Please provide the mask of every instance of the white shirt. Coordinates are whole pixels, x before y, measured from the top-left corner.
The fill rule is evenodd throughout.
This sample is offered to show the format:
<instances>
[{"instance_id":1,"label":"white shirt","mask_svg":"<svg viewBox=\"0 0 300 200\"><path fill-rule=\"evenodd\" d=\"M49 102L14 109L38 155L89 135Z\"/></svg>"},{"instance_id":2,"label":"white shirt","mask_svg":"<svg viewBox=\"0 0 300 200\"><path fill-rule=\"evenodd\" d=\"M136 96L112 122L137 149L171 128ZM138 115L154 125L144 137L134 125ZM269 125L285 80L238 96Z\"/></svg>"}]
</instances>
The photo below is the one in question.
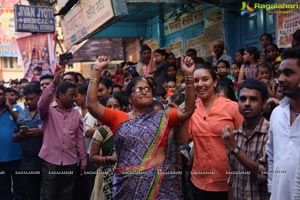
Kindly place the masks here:
<instances>
[{"instance_id":1,"label":"white shirt","mask_svg":"<svg viewBox=\"0 0 300 200\"><path fill-rule=\"evenodd\" d=\"M232 57L224 53L219 57L219 59L214 58L212 62L212 66L217 66L218 61L223 60L224 60L228 61L230 66L232 66L230 65L234 62L233 61Z\"/></svg>"},{"instance_id":2,"label":"white shirt","mask_svg":"<svg viewBox=\"0 0 300 200\"><path fill-rule=\"evenodd\" d=\"M293 199L291 200L299 200L300 198L300 162L298 162L297 167L298 165L295 178L295 183L294 188Z\"/></svg>"},{"instance_id":3,"label":"white shirt","mask_svg":"<svg viewBox=\"0 0 300 200\"><path fill-rule=\"evenodd\" d=\"M268 178L268 191L271 192L271 200L282 200L284 199L289 200L293 198L299 191L297 192L300 188L297 188L296 180L297 169L299 161L300 147L300 115L295 119L292 125L290 125L290 107L289 98L285 97L280 103L280 105L275 108L272 113L270 121L269 138L266 148L267 153L268 157L268 167L269 171Z\"/></svg>"},{"instance_id":4,"label":"white shirt","mask_svg":"<svg viewBox=\"0 0 300 200\"><path fill-rule=\"evenodd\" d=\"M97 126L97 119L95 119L88 111L85 116L83 118L83 134L85 141L86 151L89 155L90 151L90 147L91 137L87 137L85 134L88 129L93 128L94 128L96 124ZM81 107L77 106L79 107L75 107L79 112L82 117L82 111Z\"/></svg>"}]
</instances>

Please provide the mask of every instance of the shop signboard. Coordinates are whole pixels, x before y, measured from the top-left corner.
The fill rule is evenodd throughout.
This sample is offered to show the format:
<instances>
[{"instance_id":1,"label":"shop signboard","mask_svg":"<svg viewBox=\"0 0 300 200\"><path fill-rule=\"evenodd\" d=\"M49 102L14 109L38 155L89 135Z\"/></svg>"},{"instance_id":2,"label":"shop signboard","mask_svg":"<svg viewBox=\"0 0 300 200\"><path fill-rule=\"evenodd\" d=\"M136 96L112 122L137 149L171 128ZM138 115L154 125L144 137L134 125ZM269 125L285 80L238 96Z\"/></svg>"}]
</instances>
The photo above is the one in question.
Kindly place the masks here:
<instances>
[{"instance_id":1,"label":"shop signboard","mask_svg":"<svg viewBox=\"0 0 300 200\"><path fill-rule=\"evenodd\" d=\"M63 17L62 23L62 28L66 47L69 48L73 45L81 41L86 38L97 30L104 24L115 16L112 1L105 0L83 0L75 6Z\"/></svg>"},{"instance_id":2,"label":"shop signboard","mask_svg":"<svg viewBox=\"0 0 300 200\"><path fill-rule=\"evenodd\" d=\"M65 6L67 4L69 0L57 0L57 2L58 10L59 10Z\"/></svg>"},{"instance_id":3,"label":"shop signboard","mask_svg":"<svg viewBox=\"0 0 300 200\"><path fill-rule=\"evenodd\" d=\"M54 11L53 7L43 6L35 6L19 5L15 5L14 9L15 17L15 31L20 32L42 33L51 33L55 32L55 28Z\"/></svg>"}]
</instances>

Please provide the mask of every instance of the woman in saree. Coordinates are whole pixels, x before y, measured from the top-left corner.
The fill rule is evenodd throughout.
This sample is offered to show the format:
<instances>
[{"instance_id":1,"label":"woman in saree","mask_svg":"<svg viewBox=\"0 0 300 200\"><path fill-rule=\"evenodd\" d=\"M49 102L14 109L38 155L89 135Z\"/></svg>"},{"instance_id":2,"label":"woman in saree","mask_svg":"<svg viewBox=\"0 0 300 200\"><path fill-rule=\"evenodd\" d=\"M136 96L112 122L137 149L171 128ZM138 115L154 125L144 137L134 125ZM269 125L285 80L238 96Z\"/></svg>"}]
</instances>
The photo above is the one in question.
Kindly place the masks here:
<instances>
[{"instance_id":1,"label":"woman in saree","mask_svg":"<svg viewBox=\"0 0 300 200\"><path fill-rule=\"evenodd\" d=\"M117 164L114 170L114 199L181 199L182 196L177 177L181 175L176 172L176 157L172 140L168 140L170 129L178 126L185 121L190 118L194 111L195 99L195 95L192 75L195 67L194 61L189 57L183 57L181 62L186 81L186 90L185 105L183 109L176 109L155 111L151 107L153 96L151 85L145 78L139 77L134 78L127 86L127 94L132 104L133 108L130 113L109 109L97 103L97 86L103 69L109 65L110 60L106 57L99 57L94 64L91 74L87 100L89 111L104 124L110 127L113 134L116 147L117 158Z\"/></svg>"},{"instance_id":2,"label":"woman in saree","mask_svg":"<svg viewBox=\"0 0 300 200\"><path fill-rule=\"evenodd\" d=\"M90 146L90 153L89 157L90 161L98 166L95 182L92 195L91 200L101 200L103 199L108 200L112 200L113 188L113 168L115 163L117 159L115 152L115 146L112 132L110 128L106 125L102 125L97 128L93 135ZM124 110L126 107L126 103L122 96L121 92L115 92L108 98L105 106L112 109L119 110Z\"/></svg>"}]
</instances>

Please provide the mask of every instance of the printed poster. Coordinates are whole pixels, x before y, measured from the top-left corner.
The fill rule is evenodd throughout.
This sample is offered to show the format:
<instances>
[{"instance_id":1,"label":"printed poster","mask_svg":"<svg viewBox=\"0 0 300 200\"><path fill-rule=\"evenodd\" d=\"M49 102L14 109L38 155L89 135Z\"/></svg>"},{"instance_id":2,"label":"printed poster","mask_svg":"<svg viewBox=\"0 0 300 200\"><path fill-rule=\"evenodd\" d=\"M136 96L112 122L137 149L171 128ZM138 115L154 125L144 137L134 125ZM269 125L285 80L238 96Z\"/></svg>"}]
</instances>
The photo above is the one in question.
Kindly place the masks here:
<instances>
[{"instance_id":1,"label":"printed poster","mask_svg":"<svg viewBox=\"0 0 300 200\"><path fill-rule=\"evenodd\" d=\"M175 56L177 58L181 57L183 54L183 45L182 41L179 41L175 43L169 45L170 50Z\"/></svg>"},{"instance_id":2,"label":"printed poster","mask_svg":"<svg viewBox=\"0 0 300 200\"><path fill-rule=\"evenodd\" d=\"M21 54L24 66L24 78L26 78L30 81L33 77L33 72L34 68L39 67L43 68L42 69L42 75L47 74L52 74L55 64L54 48L54 44L53 35L51 34L35 34L37 35L33 35L17 39L17 43Z\"/></svg>"},{"instance_id":3,"label":"printed poster","mask_svg":"<svg viewBox=\"0 0 300 200\"><path fill-rule=\"evenodd\" d=\"M276 41L279 48L286 48L291 47L292 39L292 34L298 29L300 29L300 11L296 9L292 9L294 10L290 10L290 12L286 13L282 13L278 12L277 14L277 18L276 23L277 23L276 28Z\"/></svg>"},{"instance_id":4,"label":"printed poster","mask_svg":"<svg viewBox=\"0 0 300 200\"><path fill-rule=\"evenodd\" d=\"M197 56L200 57L204 58L206 54L207 48L208 50L207 44L208 46L207 41L204 35L203 35L196 37L189 40L187 40L187 49L190 49L191 48L196 50L197 52Z\"/></svg>"}]
</instances>

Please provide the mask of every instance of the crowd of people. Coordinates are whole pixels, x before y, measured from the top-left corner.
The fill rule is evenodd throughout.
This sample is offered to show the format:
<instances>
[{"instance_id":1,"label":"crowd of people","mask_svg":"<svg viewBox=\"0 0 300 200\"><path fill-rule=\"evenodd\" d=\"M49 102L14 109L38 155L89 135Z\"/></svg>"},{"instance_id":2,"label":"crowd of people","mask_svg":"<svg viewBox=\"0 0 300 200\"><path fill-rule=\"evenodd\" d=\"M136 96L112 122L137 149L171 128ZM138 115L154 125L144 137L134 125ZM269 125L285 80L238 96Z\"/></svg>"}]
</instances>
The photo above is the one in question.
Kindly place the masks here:
<instances>
[{"instance_id":1,"label":"crowd of people","mask_svg":"<svg viewBox=\"0 0 300 200\"><path fill-rule=\"evenodd\" d=\"M234 59L225 53L224 41L216 41L213 47L214 57L210 59L198 58L196 49L188 49L180 59L167 49L152 50L149 46L143 45L140 53L141 59L138 63L126 62L119 66L116 73L112 73L108 68L110 64L110 56L99 56L94 63L90 77L85 78L79 73L65 71L65 65L58 65L57 73L38 76L30 81L23 79L6 84L0 80L0 200L18 199L22 200L59 199L67 200L104 199L167 199L204 200L216 199L220 200L267 199L300 199L300 158L298 154L300 145L300 29L294 33L291 48L279 49L269 33L261 34L261 52L257 47L251 46L237 50Z\"/></svg>"}]
</instances>

